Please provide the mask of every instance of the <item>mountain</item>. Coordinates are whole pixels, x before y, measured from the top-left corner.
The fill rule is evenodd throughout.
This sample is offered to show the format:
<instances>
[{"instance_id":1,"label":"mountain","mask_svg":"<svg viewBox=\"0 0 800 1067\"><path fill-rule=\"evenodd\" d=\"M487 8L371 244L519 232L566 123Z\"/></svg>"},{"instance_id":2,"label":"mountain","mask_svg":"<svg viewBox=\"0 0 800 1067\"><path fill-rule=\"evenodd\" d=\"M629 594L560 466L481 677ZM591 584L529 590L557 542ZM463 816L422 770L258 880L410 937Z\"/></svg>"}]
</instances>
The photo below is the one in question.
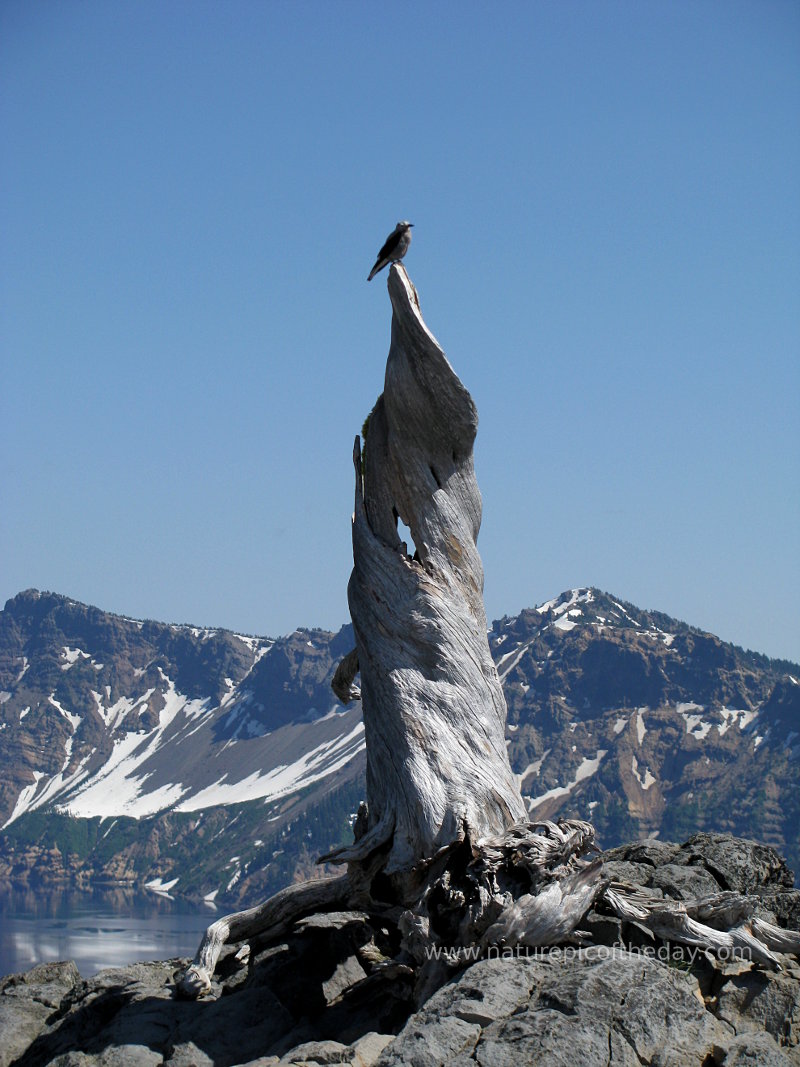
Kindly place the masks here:
<instances>
[{"instance_id":1,"label":"mountain","mask_svg":"<svg viewBox=\"0 0 800 1067\"><path fill-rule=\"evenodd\" d=\"M574 590L538 608L495 623L489 638L507 698L509 750L533 819L560 815L590 818L605 846L642 835L681 839L701 828L752 836L785 852L796 867L800 843L800 672L797 665L745 651L662 614L642 610L593 589Z\"/></svg>"},{"instance_id":2,"label":"mountain","mask_svg":"<svg viewBox=\"0 0 800 1067\"><path fill-rule=\"evenodd\" d=\"M364 738L360 707L339 707L329 687L336 664L353 647L352 631L301 630L278 639L119 617L51 593L25 591L6 603L0 621L0 881L22 884L137 883L243 906L314 870L316 856L351 838L351 822L363 793ZM532 819L565 815L591 818L605 848L642 835L683 839L698 829L729 831L774 845L796 866L800 855L800 666L742 650L662 614L640 610L596 589L581 589L494 623L488 637L509 705L507 737L512 768L519 774Z\"/></svg>"}]
</instances>

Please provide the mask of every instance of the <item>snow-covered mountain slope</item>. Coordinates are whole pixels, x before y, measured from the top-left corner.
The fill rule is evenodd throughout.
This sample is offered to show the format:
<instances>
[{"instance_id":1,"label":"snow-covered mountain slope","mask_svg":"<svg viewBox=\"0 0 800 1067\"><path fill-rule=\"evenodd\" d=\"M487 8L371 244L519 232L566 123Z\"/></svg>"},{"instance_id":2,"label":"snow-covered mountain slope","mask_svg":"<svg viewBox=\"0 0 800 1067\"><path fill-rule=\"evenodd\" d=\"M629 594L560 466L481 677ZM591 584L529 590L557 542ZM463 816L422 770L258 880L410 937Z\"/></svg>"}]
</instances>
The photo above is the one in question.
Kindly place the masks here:
<instances>
[{"instance_id":1,"label":"snow-covered mountain slope","mask_svg":"<svg viewBox=\"0 0 800 1067\"><path fill-rule=\"evenodd\" d=\"M152 882L206 895L218 893L240 903L290 877L349 833L348 822L363 792L364 738L360 707L339 708L329 686L337 662L352 646L352 631L303 630L278 640L121 618L52 594L27 591L7 603L0 620L0 878L62 877L87 876ZM605 846L634 836L664 832L673 838L700 828L728 829L773 843L797 860L800 668L740 650L658 613L642 611L594 589L580 589L495 623L488 638L508 701L508 751L533 818L569 814L593 818ZM216 854L222 834L231 856Z\"/></svg>"},{"instance_id":2,"label":"snow-covered mountain slope","mask_svg":"<svg viewBox=\"0 0 800 1067\"><path fill-rule=\"evenodd\" d=\"M334 634L303 630L276 641L219 631L135 621L110 615L57 596L29 591L8 602L0 620L0 826L6 828L27 811L55 810L80 817L149 816L166 810L189 812L261 798L269 802L309 789L345 772L356 775L364 742L360 709L340 709L328 684L338 650ZM345 634L338 655L347 651Z\"/></svg>"}]
</instances>

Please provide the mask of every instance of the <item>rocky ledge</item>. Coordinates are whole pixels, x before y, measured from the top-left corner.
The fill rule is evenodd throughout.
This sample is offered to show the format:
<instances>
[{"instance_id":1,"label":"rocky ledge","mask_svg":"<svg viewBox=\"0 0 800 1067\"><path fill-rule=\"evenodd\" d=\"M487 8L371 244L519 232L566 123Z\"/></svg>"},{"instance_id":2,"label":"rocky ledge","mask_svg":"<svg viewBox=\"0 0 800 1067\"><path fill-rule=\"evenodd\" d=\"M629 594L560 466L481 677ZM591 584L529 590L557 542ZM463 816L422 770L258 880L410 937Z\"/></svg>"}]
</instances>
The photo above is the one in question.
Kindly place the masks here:
<instances>
[{"instance_id":1,"label":"rocky ledge","mask_svg":"<svg viewBox=\"0 0 800 1067\"><path fill-rule=\"evenodd\" d=\"M231 947L220 959L210 999L195 1003L175 998L175 979L188 961L172 960L103 971L89 980L82 979L73 963L52 963L0 980L0 1067L128 1067L206 1067L351 1064L355 1067L513 1066L541 1064L687 1067L800 1064L800 966L794 956L779 956L781 970L765 970L747 960L713 958L694 948L654 940L642 927L593 911L582 921L583 944L531 951L523 957L510 949L473 962L462 956L443 960L449 980L420 1005L411 969L398 959L390 925L363 912L340 912L303 919L284 940ZM609 875L685 901L724 889L756 897L760 915L784 927L800 927L800 891L793 888L793 876L774 849L726 835L698 834L681 846L648 840L603 854Z\"/></svg>"}]
</instances>

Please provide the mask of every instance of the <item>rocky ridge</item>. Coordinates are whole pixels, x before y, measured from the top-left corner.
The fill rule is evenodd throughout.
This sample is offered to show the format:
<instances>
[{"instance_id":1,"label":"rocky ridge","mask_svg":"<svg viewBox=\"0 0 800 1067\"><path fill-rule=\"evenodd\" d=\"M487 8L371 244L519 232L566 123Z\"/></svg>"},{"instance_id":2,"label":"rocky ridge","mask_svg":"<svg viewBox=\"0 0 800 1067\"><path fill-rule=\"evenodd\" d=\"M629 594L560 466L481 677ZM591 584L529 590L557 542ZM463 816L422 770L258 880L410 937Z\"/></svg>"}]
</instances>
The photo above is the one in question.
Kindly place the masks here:
<instances>
[{"instance_id":1,"label":"rocky ridge","mask_svg":"<svg viewBox=\"0 0 800 1067\"><path fill-rule=\"evenodd\" d=\"M520 956L509 950L471 963L463 958L451 960L444 984L420 1004L411 968L405 965L378 914L342 912L305 918L282 940L230 947L217 968L210 1001L188 1002L174 998L174 980L186 961L172 960L106 971L84 981L71 963L48 964L0 981L0 1067L98 1067L122 1063L136 1067L205 1067L343 1064L384 1067L517 1067L522 1064L573 1065L577 1056L588 1067L610 1065L712 1066L800 1064L800 967L795 957L780 956L781 970L766 971L744 959L715 959L689 948L649 938L641 927L592 911L582 921L583 945L561 945ZM756 897L759 913L782 925L798 925L800 896L789 870L774 849L727 835L697 834L682 845L648 841L622 846L603 855L608 874L685 901L710 891L729 889Z\"/></svg>"}]
</instances>

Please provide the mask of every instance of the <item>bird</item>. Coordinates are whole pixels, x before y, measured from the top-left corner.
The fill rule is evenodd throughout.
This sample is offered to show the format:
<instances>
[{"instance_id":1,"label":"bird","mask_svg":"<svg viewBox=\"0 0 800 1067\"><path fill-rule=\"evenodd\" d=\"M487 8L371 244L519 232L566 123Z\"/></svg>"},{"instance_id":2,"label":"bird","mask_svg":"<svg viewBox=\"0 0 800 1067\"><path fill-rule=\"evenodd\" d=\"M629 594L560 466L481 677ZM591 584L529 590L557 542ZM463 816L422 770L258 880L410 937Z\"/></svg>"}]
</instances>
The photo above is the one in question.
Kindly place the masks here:
<instances>
[{"instance_id":1,"label":"bird","mask_svg":"<svg viewBox=\"0 0 800 1067\"><path fill-rule=\"evenodd\" d=\"M399 221L392 232L387 238L379 253L376 261L367 279L369 281L388 264L400 261L405 255L410 245L412 236L410 231L414 224L407 221Z\"/></svg>"}]
</instances>

